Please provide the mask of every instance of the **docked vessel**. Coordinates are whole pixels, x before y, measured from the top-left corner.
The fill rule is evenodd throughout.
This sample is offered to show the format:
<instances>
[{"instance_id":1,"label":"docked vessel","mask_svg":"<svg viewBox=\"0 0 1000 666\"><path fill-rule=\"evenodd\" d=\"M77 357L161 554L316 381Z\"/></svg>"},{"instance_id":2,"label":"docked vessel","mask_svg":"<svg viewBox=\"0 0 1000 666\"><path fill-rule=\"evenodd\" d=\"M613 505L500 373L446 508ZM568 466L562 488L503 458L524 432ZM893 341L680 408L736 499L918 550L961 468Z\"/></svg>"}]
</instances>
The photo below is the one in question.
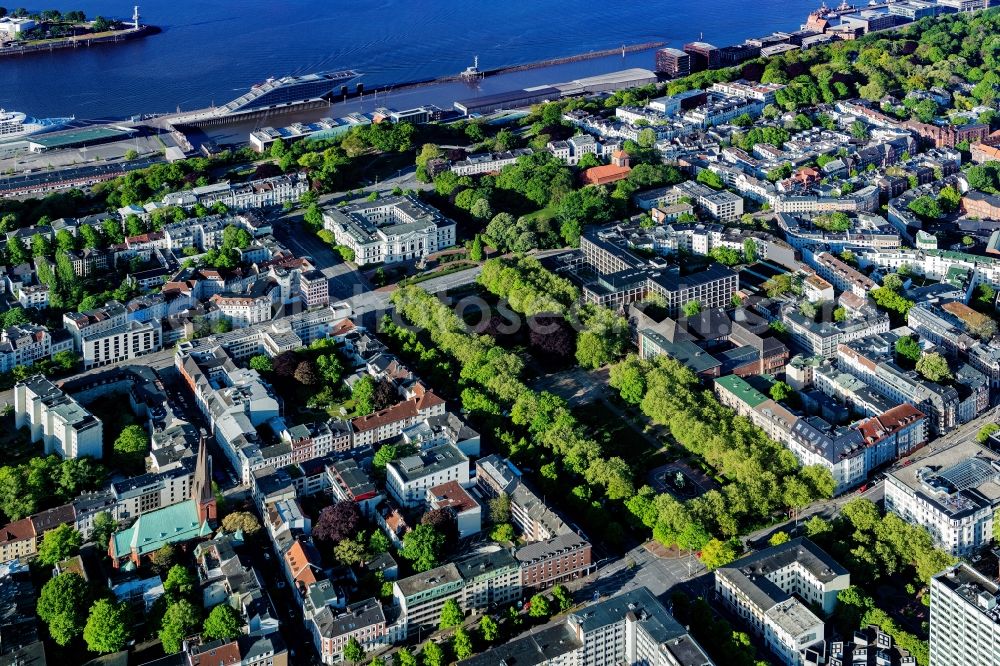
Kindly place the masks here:
<instances>
[{"instance_id":1,"label":"docked vessel","mask_svg":"<svg viewBox=\"0 0 1000 666\"><path fill-rule=\"evenodd\" d=\"M221 108L227 113L235 113L281 106L285 106L309 100L324 98L335 94L338 88L359 77L359 73L352 70L335 72L325 72L296 76L288 76L276 79L273 78L254 86L247 92Z\"/></svg>"},{"instance_id":2,"label":"docked vessel","mask_svg":"<svg viewBox=\"0 0 1000 666\"><path fill-rule=\"evenodd\" d=\"M55 130L68 124L74 118L53 118L39 119L31 118L20 112L8 111L0 109L0 141L6 141L19 139L41 132Z\"/></svg>"}]
</instances>

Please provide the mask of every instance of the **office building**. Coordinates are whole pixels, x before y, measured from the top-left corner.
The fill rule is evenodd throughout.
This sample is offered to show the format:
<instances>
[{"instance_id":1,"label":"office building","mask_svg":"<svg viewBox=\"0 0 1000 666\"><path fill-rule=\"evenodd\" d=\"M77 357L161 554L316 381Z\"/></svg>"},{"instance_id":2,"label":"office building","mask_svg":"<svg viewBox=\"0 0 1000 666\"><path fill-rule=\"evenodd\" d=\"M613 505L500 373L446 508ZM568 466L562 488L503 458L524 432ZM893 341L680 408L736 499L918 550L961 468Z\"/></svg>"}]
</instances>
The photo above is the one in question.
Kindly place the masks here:
<instances>
[{"instance_id":1,"label":"office building","mask_svg":"<svg viewBox=\"0 0 1000 666\"><path fill-rule=\"evenodd\" d=\"M930 663L934 666L1000 666L1000 608L998 604L1000 588L994 578L984 576L967 563L961 562L932 577L930 587L931 602L930 619Z\"/></svg>"},{"instance_id":2,"label":"office building","mask_svg":"<svg viewBox=\"0 0 1000 666\"><path fill-rule=\"evenodd\" d=\"M735 561L715 571L715 590L725 604L756 634L762 637L766 645L784 664L795 666L818 662L814 657L824 653L825 623L811 611L807 604L813 605L826 614L832 613L837 603L837 593L850 587L850 573L807 538L798 538L781 545L768 548Z\"/></svg>"},{"instance_id":3,"label":"office building","mask_svg":"<svg viewBox=\"0 0 1000 666\"><path fill-rule=\"evenodd\" d=\"M989 543L993 537L993 521L996 507L1000 500L1000 456L970 441L963 442L922 459L919 464L900 468L887 475L885 483L885 507L907 521L927 529L938 547L956 556L967 556Z\"/></svg>"},{"instance_id":4,"label":"office building","mask_svg":"<svg viewBox=\"0 0 1000 666\"><path fill-rule=\"evenodd\" d=\"M680 78L691 74L691 56L684 51L673 48L663 48L656 51L655 60L656 72L664 74L674 78Z\"/></svg>"},{"instance_id":5,"label":"office building","mask_svg":"<svg viewBox=\"0 0 1000 666\"><path fill-rule=\"evenodd\" d=\"M500 664L542 666L600 666L612 664L634 666L652 665L663 666L714 666L714 662L686 629L679 624L647 588L641 587L585 607L554 624L546 626L468 659L458 662L459 666L493 666Z\"/></svg>"},{"instance_id":6,"label":"office building","mask_svg":"<svg viewBox=\"0 0 1000 666\"><path fill-rule=\"evenodd\" d=\"M411 196L394 196L374 201L358 203L342 207L325 208L323 215L325 228L333 232L337 243L351 249L354 253L356 264L363 265L373 263L389 263L420 259L439 250L452 246L455 242L455 222L445 217L437 210Z\"/></svg>"}]
</instances>

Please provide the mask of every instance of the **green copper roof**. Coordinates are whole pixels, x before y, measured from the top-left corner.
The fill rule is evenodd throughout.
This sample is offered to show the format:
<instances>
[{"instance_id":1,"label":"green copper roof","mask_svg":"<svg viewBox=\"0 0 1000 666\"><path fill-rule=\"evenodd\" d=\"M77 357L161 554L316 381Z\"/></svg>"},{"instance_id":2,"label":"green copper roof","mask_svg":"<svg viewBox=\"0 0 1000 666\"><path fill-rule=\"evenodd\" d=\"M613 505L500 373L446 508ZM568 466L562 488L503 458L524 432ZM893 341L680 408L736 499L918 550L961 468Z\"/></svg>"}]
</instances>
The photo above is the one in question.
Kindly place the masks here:
<instances>
[{"instance_id":1,"label":"green copper roof","mask_svg":"<svg viewBox=\"0 0 1000 666\"><path fill-rule=\"evenodd\" d=\"M716 384L720 385L746 404L753 409L770 398L753 388L750 384L740 377L735 375L728 375L714 380Z\"/></svg>"},{"instance_id":2,"label":"green copper roof","mask_svg":"<svg viewBox=\"0 0 1000 666\"><path fill-rule=\"evenodd\" d=\"M125 557L134 551L140 556L147 555L167 544L186 541L202 536L211 535L211 529L207 522L200 522L197 505L193 499L181 502L143 514L129 527L115 533L112 538L113 553L115 557Z\"/></svg>"}]
</instances>

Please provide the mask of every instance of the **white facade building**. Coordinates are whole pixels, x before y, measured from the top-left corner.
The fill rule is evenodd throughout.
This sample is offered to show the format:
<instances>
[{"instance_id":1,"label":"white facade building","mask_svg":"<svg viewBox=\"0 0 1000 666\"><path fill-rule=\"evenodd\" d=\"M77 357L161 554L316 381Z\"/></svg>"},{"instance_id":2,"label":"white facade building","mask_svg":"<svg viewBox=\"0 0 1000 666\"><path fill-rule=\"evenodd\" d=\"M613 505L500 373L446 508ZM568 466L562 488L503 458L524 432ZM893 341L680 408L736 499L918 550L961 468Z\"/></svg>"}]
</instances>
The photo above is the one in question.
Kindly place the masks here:
<instances>
[{"instance_id":1,"label":"white facade building","mask_svg":"<svg viewBox=\"0 0 1000 666\"><path fill-rule=\"evenodd\" d=\"M14 390L15 424L16 428L29 427L32 442L43 441L46 455L55 453L64 458L75 458L86 456L101 459L103 449L103 423L44 377L38 375L17 384Z\"/></svg>"},{"instance_id":2,"label":"white facade building","mask_svg":"<svg viewBox=\"0 0 1000 666\"><path fill-rule=\"evenodd\" d=\"M460 486L467 487L469 483L469 460L454 444L443 444L391 462L386 467L386 486L390 495L402 506L412 508L420 506L425 502L427 489L455 480Z\"/></svg>"},{"instance_id":3,"label":"white facade building","mask_svg":"<svg viewBox=\"0 0 1000 666\"><path fill-rule=\"evenodd\" d=\"M1000 666L1000 608L997 603L1000 589L995 581L982 575L966 563L960 563L932 577L930 587L931 600L930 623L930 665L938 666Z\"/></svg>"},{"instance_id":4,"label":"white facade building","mask_svg":"<svg viewBox=\"0 0 1000 666\"><path fill-rule=\"evenodd\" d=\"M1000 500L1000 457L969 440L921 460L921 464L899 469L886 476L885 486L885 507L908 522L925 527L939 547L956 556L968 556L976 550L989 544L993 537L993 519L996 507Z\"/></svg>"},{"instance_id":5,"label":"white facade building","mask_svg":"<svg viewBox=\"0 0 1000 666\"><path fill-rule=\"evenodd\" d=\"M391 263L419 259L455 244L456 230L455 222L441 215L439 211L410 196L399 196L368 202L363 202L344 207L327 208L323 213L324 227L333 232L337 243L351 249L358 265L377 263Z\"/></svg>"},{"instance_id":6,"label":"white facade building","mask_svg":"<svg viewBox=\"0 0 1000 666\"><path fill-rule=\"evenodd\" d=\"M806 664L806 652L824 641L824 623L805 604L813 604L827 614L834 610L839 592L850 586L850 573L822 550L806 538L798 538L784 544L766 549L740 559L715 571L715 590L722 600L757 634L763 637L769 649L779 657L782 663L794 666Z\"/></svg>"}]
</instances>

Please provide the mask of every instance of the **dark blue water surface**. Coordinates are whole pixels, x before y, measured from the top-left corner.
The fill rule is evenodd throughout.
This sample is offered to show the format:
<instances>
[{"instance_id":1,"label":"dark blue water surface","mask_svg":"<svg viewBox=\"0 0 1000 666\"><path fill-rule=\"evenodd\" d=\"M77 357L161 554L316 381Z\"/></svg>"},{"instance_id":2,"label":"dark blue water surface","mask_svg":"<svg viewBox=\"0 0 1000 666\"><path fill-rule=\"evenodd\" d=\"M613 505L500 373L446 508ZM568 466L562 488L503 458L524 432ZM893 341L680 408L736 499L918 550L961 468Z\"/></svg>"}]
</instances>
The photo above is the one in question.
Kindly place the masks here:
<instances>
[{"instance_id":1,"label":"dark blue water surface","mask_svg":"<svg viewBox=\"0 0 1000 666\"><path fill-rule=\"evenodd\" d=\"M163 33L125 44L65 51L0 60L0 106L41 117L72 115L87 119L198 108L223 103L270 76L345 68L360 70L367 87L448 75L461 71L479 54L481 68L501 67L642 42L664 40L674 47L701 37L721 46L777 30L797 29L818 3L813 0L377 0L365 2L302 0L146 0L139 6L143 22L163 27ZM631 66L652 67L652 54L580 63L557 75L535 71L523 85L551 82ZM88 15L131 16L129 0L83 0L73 5L61 0L30 8L83 9Z\"/></svg>"}]
</instances>

